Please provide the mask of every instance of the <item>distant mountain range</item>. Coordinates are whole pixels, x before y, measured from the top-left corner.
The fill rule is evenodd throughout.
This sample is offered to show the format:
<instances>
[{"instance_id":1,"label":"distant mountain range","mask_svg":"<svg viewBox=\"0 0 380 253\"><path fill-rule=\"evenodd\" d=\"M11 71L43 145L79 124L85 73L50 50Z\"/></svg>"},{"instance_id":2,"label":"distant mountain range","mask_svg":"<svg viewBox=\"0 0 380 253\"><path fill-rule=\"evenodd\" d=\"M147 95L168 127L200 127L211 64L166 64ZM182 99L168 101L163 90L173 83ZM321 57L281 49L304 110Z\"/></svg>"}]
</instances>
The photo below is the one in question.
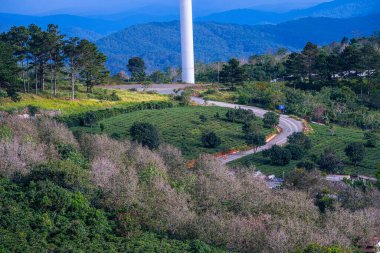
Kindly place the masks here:
<instances>
[{"instance_id":1,"label":"distant mountain range","mask_svg":"<svg viewBox=\"0 0 380 253\"><path fill-rule=\"evenodd\" d=\"M166 22L178 20L179 10L173 9L173 7L154 5L150 5L147 7L131 11L118 13L111 15L105 15L90 17L85 17L70 15L62 15L60 14L40 17L14 14L0 13L0 32L8 30L11 26L28 25L32 23L44 27L51 23L59 25L61 31L69 36L76 36L89 39L93 41L136 24L143 24L151 22ZM242 9L223 12L197 18L196 22L213 22L231 24L244 24L248 25L263 24L276 24L301 18L308 17L318 17L347 18L365 16L376 13L380 13L380 0L337 0L320 4L313 7L300 10L295 10L284 13L265 12L251 9Z\"/></svg>"},{"instance_id":2,"label":"distant mountain range","mask_svg":"<svg viewBox=\"0 0 380 253\"><path fill-rule=\"evenodd\" d=\"M165 22L174 20L177 18L172 16L147 15L131 15L125 16L120 14L119 19L115 20L108 19L108 16L103 19L99 18L84 17L72 15L67 15L63 14L59 15L44 16L42 17L22 15L4 13L0 13L0 32L8 31L11 26L20 26L22 25L27 26L31 24L35 24L42 27L47 27L48 24L57 24L62 32L68 36L75 36L88 39L94 41L112 33L133 25L146 23L155 21L156 22Z\"/></svg>"},{"instance_id":3,"label":"distant mountain range","mask_svg":"<svg viewBox=\"0 0 380 253\"><path fill-rule=\"evenodd\" d=\"M204 17L197 18L197 21L227 23L252 25L261 24L277 24L279 23L306 17L319 17L342 18L348 18L365 16L377 13L380 13L380 0L335 0L335 1L323 3L310 8L299 10L294 10L283 13L266 12L249 9L240 9L211 14Z\"/></svg>"},{"instance_id":4,"label":"distant mountain range","mask_svg":"<svg viewBox=\"0 0 380 253\"><path fill-rule=\"evenodd\" d=\"M268 53L282 47L292 50L300 50L309 41L322 45L328 44L334 41L339 41L345 36L349 37L370 35L375 31L380 30L380 13L368 16L345 19L321 18L305 18L276 25L258 25L254 26L231 24L197 22L194 26L195 40L195 52L197 61L206 62L222 60L226 60L232 57L246 58L254 54ZM108 66L113 73L125 69L129 58L133 56L139 56L145 59L150 69L163 68L167 66L180 66L181 62L180 51L180 33L179 22L168 22L166 23L152 23L133 26L124 30L101 39L96 42L99 47L108 57Z\"/></svg>"}]
</instances>

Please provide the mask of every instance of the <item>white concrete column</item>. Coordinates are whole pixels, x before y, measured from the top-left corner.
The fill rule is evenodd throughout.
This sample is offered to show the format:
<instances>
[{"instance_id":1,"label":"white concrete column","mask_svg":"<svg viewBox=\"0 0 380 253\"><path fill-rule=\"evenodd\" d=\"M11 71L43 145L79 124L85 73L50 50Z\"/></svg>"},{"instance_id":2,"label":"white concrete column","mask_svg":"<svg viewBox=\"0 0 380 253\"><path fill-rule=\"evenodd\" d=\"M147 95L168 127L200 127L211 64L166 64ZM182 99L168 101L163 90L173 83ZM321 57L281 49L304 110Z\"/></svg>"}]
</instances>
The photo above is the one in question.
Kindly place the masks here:
<instances>
[{"instance_id":1,"label":"white concrete column","mask_svg":"<svg viewBox=\"0 0 380 253\"><path fill-rule=\"evenodd\" d=\"M195 82L194 56L194 50L193 27L192 1L193 0L180 0L181 16L181 40L182 62L182 81L186 83L194 84Z\"/></svg>"}]
</instances>

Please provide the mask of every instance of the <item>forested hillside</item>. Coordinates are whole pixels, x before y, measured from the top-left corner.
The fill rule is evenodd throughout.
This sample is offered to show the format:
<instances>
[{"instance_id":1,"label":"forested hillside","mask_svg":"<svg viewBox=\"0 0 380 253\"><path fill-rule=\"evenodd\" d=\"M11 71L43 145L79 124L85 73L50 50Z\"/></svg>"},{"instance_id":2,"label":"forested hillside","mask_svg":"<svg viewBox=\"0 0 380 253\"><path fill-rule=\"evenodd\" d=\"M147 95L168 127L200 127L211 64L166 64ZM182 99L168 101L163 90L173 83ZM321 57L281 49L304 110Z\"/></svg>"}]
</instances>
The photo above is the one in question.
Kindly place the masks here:
<instances>
[{"instance_id":1,"label":"forested hillside","mask_svg":"<svg viewBox=\"0 0 380 253\"><path fill-rule=\"evenodd\" d=\"M195 23L195 46L196 60L202 62L223 61L233 57L246 58L254 54L268 53L282 47L292 50L300 50L306 42L311 41L317 44L322 45L335 41L340 41L344 36L351 37L358 34L363 35L369 35L380 28L380 15L374 15L365 17L346 19L318 18L308 18L275 25L246 26L242 25L207 23ZM129 58L133 56L141 56L147 63L149 69L163 68L169 66L179 66L181 61L180 52L180 37L179 22L170 22L168 23L155 23L133 26L97 41L100 50L108 56L108 66L113 73L125 69Z\"/></svg>"},{"instance_id":2,"label":"forested hillside","mask_svg":"<svg viewBox=\"0 0 380 253\"><path fill-rule=\"evenodd\" d=\"M274 253L297 252L328 252L349 253L354 252L353 247L380 232L379 191L374 188L359 188L343 185L338 188L322 179L319 172L297 172L287 183L283 191L270 190L265 182L245 169L238 169L233 172L210 157L200 156L190 170L179 150L167 144L161 144L158 149L150 150L130 141L117 141L104 135L73 135L65 126L45 118L26 120L4 114L0 120L0 252L214 252L265 252ZM302 181L297 181L298 176L304 177Z\"/></svg>"}]
</instances>

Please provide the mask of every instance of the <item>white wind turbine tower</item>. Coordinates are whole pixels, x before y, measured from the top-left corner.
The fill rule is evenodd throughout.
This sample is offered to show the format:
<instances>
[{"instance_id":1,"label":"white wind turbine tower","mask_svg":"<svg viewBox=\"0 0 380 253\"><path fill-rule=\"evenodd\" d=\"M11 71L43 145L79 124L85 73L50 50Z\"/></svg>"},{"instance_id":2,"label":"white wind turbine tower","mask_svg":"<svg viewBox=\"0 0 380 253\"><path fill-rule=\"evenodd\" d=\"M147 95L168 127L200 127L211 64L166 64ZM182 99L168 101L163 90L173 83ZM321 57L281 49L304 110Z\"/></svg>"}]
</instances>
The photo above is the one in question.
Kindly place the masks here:
<instances>
[{"instance_id":1,"label":"white wind turbine tower","mask_svg":"<svg viewBox=\"0 0 380 253\"><path fill-rule=\"evenodd\" d=\"M181 19L181 39L182 61L182 81L186 83L194 84L195 82L194 56L194 50L193 27L192 1L192 0L180 0L180 5L181 13L180 12Z\"/></svg>"}]
</instances>

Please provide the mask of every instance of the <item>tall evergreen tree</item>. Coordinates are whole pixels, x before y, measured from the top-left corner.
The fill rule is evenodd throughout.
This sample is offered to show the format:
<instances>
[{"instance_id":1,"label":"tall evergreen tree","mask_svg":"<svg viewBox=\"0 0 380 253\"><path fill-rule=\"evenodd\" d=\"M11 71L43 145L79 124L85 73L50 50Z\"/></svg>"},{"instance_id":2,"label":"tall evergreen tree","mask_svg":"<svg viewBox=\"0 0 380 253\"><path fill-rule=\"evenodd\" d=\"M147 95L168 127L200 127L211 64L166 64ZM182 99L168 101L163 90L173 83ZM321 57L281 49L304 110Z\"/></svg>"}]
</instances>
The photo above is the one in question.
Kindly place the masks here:
<instances>
[{"instance_id":1,"label":"tall evergreen tree","mask_svg":"<svg viewBox=\"0 0 380 253\"><path fill-rule=\"evenodd\" d=\"M91 92L94 85L99 83L110 73L106 69L104 65L107 59L105 55L99 51L96 45L92 43L87 40L83 40L79 42L78 46L80 54L79 60L80 72L80 77L84 82L87 88L87 92Z\"/></svg>"},{"instance_id":2,"label":"tall evergreen tree","mask_svg":"<svg viewBox=\"0 0 380 253\"><path fill-rule=\"evenodd\" d=\"M138 82L142 82L145 81L146 77L146 72L145 74L146 68L146 67L145 63L143 59L139 57L134 57L130 59L129 59L127 67L129 72L130 72L133 80Z\"/></svg>"},{"instance_id":3,"label":"tall evergreen tree","mask_svg":"<svg viewBox=\"0 0 380 253\"><path fill-rule=\"evenodd\" d=\"M64 55L67 59L70 78L71 88L71 99L74 100L75 98L75 82L78 74L80 70L79 68L80 64L79 62L80 56L79 42L79 38L75 37L70 37L69 39L64 42L64 48L63 46Z\"/></svg>"},{"instance_id":4,"label":"tall evergreen tree","mask_svg":"<svg viewBox=\"0 0 380 253\"><path fill-rule=\"evenodd\" d=\"M301 54L297 53L291 53L285 63L287 78L293 85L294 88L296 88L297 83L302 82L305 72L305 70L303 66L303 60Z\"/></svg>"},{"instance_id":5,"label":"tall evergreen tree","mask_svg":"<svg viewBox=\"0 0 380 253\"><path fill-rule=\"evenodd\" d=\"M24 92L27 92L27 78L26 80L27 72L27 67L26 60L28 51L29 31L26 27L22 26L18 27L15 26L10 29L8 33L4 34L2 40L6 42L10 45L12 46L13 50L12 50L20 66L21 76L23 83Z\"/></svg>"},{"instance_id":6,"label":"tall evergreen tree","mask_svg":"<svg viewBox=\"0 0 380 253\"><path fill-rule=\"evenodd\" d=\"M12 47L4 42L0 42L0 88L8 88L12 84L11 83L16 81L16 76L19 69L17 65L17 63L16 59L12 53Z\"/></svg>"},{"instance_id":7,"label":"tall evergreen tree","mask_svg":"<svg viewBox=\"0 0 380 253\"><path fill-rule=\"evenodd\" d=\"M53 95L56 96L57 92L57 76L59 71L63 66L63 41L64 35L61 35L58 29L58 26L50 24L48 27L47 32L49 53L50 63L51 86L52 86Z\"/></svg>"},{"instance_id":8,"label":"tall evergreen tree","mask_svg":"<svg viewBox=\"0 0 380 253\"><path fill-rule=\"evenodd\" d=\"M308 42L304 48L302 52L303 60L303 65L307 73L310 85L312 82L313 73L315 69L315 65L317 61L317 59L319 52L318 46L310 42Z\"/></svg>"},{"instance_id":9,"label":"tall evergreen tree","mask_svg":"<svg viewBox=\"0 0 380 253\"><path fill-rule=\"evenodd\" d=\"M230 85L233 87L237 84L242 84L244 80L244 71L240 64L239 60L235 58L234 58L229 61L227 65L224 65L222 70L220 74L220 79L222 83Z\"/></svg>"},{"instance_id":10,"label":"tall evergreen tree","mask_svg":"<svg viewBox=\"0 0 380 253\"><path fill-rule=\"evenodd\" d=\"M40 59L41 59L43 53L42 50L42 46L44 38L42 29L36 25L33 24L28 27L30 34L30 40L28 41L29 53L29 58L30 58L32 62L32 66L34 70L35 93L38 94L39 74Z\"/></svg>"}]
</instances>

